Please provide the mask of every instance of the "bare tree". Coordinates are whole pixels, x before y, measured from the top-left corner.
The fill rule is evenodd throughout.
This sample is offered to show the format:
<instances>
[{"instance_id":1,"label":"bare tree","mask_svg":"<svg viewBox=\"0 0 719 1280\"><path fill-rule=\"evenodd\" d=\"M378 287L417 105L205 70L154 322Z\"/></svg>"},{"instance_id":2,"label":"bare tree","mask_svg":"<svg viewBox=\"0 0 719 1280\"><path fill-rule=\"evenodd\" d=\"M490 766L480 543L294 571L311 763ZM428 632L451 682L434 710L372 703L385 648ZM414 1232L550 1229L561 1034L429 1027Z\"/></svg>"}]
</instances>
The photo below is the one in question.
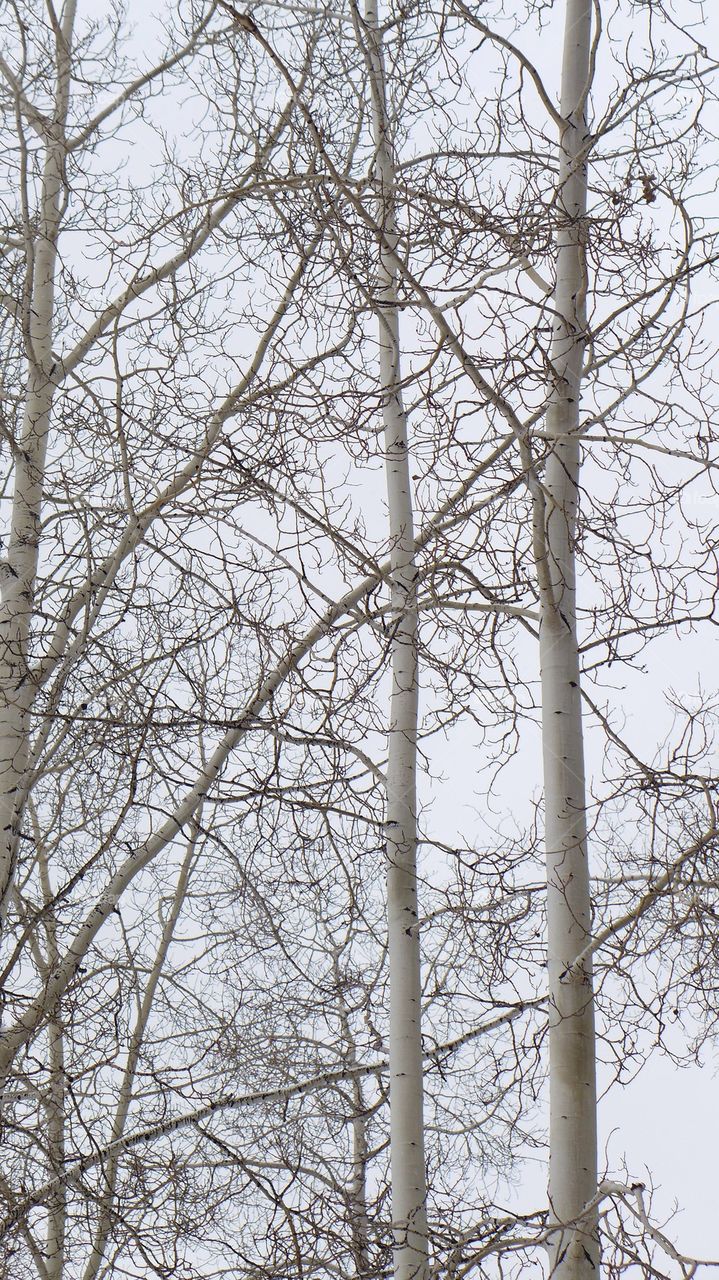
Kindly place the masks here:
<instances>
[{"instance_id":1,"label":"bare tree","mask_svg":"<svg viewBox=\"0 0 719 1280\"><path fill-rule=\"evenodd\" d=\"M395 1237L394 1275L400 1280L426 1280L428 1259L427 1226L427 1193L424 1135L419 911L417 881L417 764L419 692L417 578L409 432L403 401L397 269L393 259L398 243L395 206L397 179L387 107L382 42L376 3L367 0L365 23L376 180L379 193L379 278L375 304L380 328L379 343L391 549L391 658L392 688L388 737L386 827L388 942L390 989L390 1030L389 1034L392 1214Z\"/></svg>"},{"instance_id":2,"label":"bare tree","mask_svg":"<svg viewBox=\"0 0 719 1280\"><path fill-rule=\"evenodd\" d=\"M550 1076L549 1209L561 1228L580 1220L597 1193L597 1125L596 1054L591 955L576 963L592 936L592 907L586 824L586 796L578 635L577 631L575 553L580 457L579 426L587 327L588 274L586 248L588 134L587 109L591 87L592 0L569 0L565 13L560 113L562 118L558 170L553 336L549 355L551 376L546 413L548 448L542 483L534 486L535 553L541 605L539 630L544 773L544 815L547 864L547 970L550 1007L549 1070ZM559 1231L551 1246L551 1273L576 1280L596 1273L599 1256L592 1219L578 1231Z\"/></svg>"},{"instance_id":3,"label":"bare tree","mask_svg":"<svg viewBox=\"0 0 719 1280\"><path fill-rule=\"evenodd\" d=\"M451 4L388 11L191 4L168 12L158 54L122 62L122 18L19 4L3 15L2 105L9 194L3 198L2 331L8 558L2 573L3 943L3 1264L8 1276L301 1276L466 1275L494 1265L516 1270L549 1250L552 1269L578 1276L597 1269L599 1237L608 1271L692 1267L656 1226L644 1191L595 1172L592 1015L616 1062L642 1055L678 992L693 999L690 1035L701 1034L713 988L714 781L705 765L711 715L691 710L666 767L626 738L602 682L657 635L712 619L716 537L683 509L714 483L711 352L702 350L700 280L717 251L695 176L713 158L700 116L713 91L715 63L659 4L643 12L649 51L635 67L620 4L611 17L569 0L562 100L554 92L557 7ZM552 1099L550 1205L496 1205L491 1174L544 1142L538 1122L548 1025ZM501 768L527 747L541 711L545 724L545 819L528 832L491 817L505 803ZM450 736L472 760L482 817L460 836L452 809L429 804ZM583 784L583 720L602 732L608 776ZM657 964L657 996L642 1008L637 972ZM549 913L549 989L545 988L544 906ZM542 838L549 849L549 885L540 876ZM667 530L681 516L682 555Z\"/></svg>"}]
</instances>

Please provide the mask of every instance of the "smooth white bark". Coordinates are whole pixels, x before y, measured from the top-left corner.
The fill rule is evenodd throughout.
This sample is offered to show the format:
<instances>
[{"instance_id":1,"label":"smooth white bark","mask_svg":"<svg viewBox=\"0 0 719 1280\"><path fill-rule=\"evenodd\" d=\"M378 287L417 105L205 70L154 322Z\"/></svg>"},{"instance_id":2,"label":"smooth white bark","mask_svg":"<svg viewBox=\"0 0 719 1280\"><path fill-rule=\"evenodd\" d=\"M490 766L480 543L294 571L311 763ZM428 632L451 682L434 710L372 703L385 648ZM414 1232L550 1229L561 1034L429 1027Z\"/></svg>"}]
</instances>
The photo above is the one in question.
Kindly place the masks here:
<instances>
[{"instance_id":1,"label":"smooth white bark","mask_svg":"<svg viewBox=\"0 0 719 1280\"><path fill-rule=\"evenodd\" d=\"M387 113L382 44L375 0L366 0L365 16L380 227L378 308L381 388L391 557L391 658L392 686L388 743L386 823L388 943L390 984L390 1029L389 1033L391 1169L395 1280L424 1280L428 1267L423 1101L423 1063L421 1033L421 963L418 919L416 774L418 714L418 674L415 542L407 417L402 398L402 375L396 264L395 169Z\"/></svg>"},{"instance_id":2,"label":"smooth white bark","mask_svg":"<svg viewBox=\"0 0 719 1280\"><path fill-rule=\"evenodd\" d=\"M591 956L585 951L591 939L591 899L587 849L586 796L576 614L575 536L580 460L577 434L586 320L586 253L584 243L587 187L586 170L586 105L591 63L591 0L567 0L562 75L557 250L557 275L552 349L553 385L547 419L550 450L545 473L538 565L541 594L541 626L540 633L547 882L548 978L550 1002L550 1157L549 1190L551 1220L559 1226L550 1246L552 1273L563 1280L589 1280L597 1274L598 1256L594 1216L582 1214L597 1192L595 1043Z\"/></svg>"},{"instance_id":3,"label":"smooth white bark","mask_svg":"<svg viewBox=\"0 0 719 1280\"><path fill-rule=\"evenodd\" d=\"M213 786L235 748L256 723L257 718L289 675L322 638L329 634L339 621L352 614L356 607L391 574L391 562L385 561L335 603L330 604L326 611L267 676L251 699L238 711L235 725L226 732L179 804L155 832L134 848L110 878L84 919L44 988L30 1003L15 1023L0 1034L0 1091L17 1051L30 1041L40 1025L49 1018L72 981L95 939L124 893L139 874L159 856L193 817ZM486 459L446 500L416 537L416 549L420 550L431 544L435 535L485 470ZM509 439L501 447L501 451L508 447ZM123 561L118 550L118 564Z\"/></svg>"},{"instance_id":4,"label":"smooth white bark","mask_svg":"<svg viewBox=\"0 0 719 1280\"><path fill-rule=\"evenodd\" d=\"M347 1187L347 1203L355 1270L358 1280L364 1280L372 1275L373 1269L370 1253L371 1235L371 1222L367 1200L367 1179L370 1156L368 1137L368 1110L362 1087L362 1078L358 1071L361 1066L357 1051L357 1044L344 991L344 975L340 963L341 949L333 955L333 968L339 1008L339 1018L345 1050L345 1059L350 1075L348 1082L352 1100L352 1110L349 1122L351 1147L351 1172Z\"/></svg>"},{"instance_id":5,"label":"smooth white bark","mask_svg":"<svg viewBox=\"0 0 719 1280\"><path fill-rule=\"evenodd\" d=\"M27 395L21 438L14 456L15 472L8 560L0 607L0 922L4 917L13 882L22 813L21 800L29 750L29 713L33 698L33 685L28 668L28 651L39 550L40 521L49 428L57 375L52 349L56 264L65 190L65 143L71 79L71 45L76 9L75 0L68 0L55 37L56 89L53 118L42 124L45 154L39 194L39 214L36 233L27 224L27 272L22 310L27 362Z\"/></svg>"},{"instance_id":6,"label":"smooth white bark","mask_svg":"<svg viewBox=\"0 0 719 1280\"><path fill-rule=\"evenodd\" d=\"M293 1085L253 1093L225 1095L200 1108L132 1133L67 1165L65 1172L18 1201L0 1223L0 1241L14 1225L22 1222L32 1209L47 1202L59 1183L70 1184L84 1173L99 1167L119 1152L129 1152L144 1144L197 1125L224 1111L233 1111L259 1104L278 1103L283 1105L291 1099L298 1098L339 1083L389 1074L389 1064L386 1058L366 1065L355 1067L343 1065L340 1069L326 1072ZM423 1055L428 1063L444 1062L466 1044L490 1034L521 1017L525 1012L545 1004L544 997L516 1005L459 1037L439 1045Z\"/></svg>"},{"instance_id":7,"label":"smooth white bark","mask_svg":"<svg viewBox=\"0 0 719 1280\"><path fill-rule=\"evenodd\" d=\"M66 190L66 131L71 88L71 50L77 0L67 0L60 23L55 30L56 89L52 118L33 120L44 146L44 163L40 182L36 231L26 222L26 275L22 311L27 371L27 393L19 447L14 452L14 484L10 533L0 607L0 932L14 887L16 862L26 794L26 777L30 752L30 715L36 687L29 668L29 648L39 553L42 500L53 401L59 378L52 352L56 269ZM66 1081L63 1019L55 1010L48 1023L49 1091L46 1104L48 1166L57 1179L65 1165ZM65 1239L67 1224L67 1190L58 1183L49 1198L43 1272L47 1280L61 1280L65 1272ZM41 965L48 977L59 956L53 921L48 924L48 962ZM45 901L51 898L49 868L36 840ZM25 194L30 195L29 173L24 172Z\"/></svg>"},{"instance_id":8,"label":"smooth white bark","mask_svg":"<svg viewBox=\"0 0 719 1280\"><path fill-rule=\"evenodd\" d=\"M91 1249L83 1274L83 1280L96 1280L104 1263L114 1219L114 1200L122 1151L120 1143L126 1128L134 1091L138 1064L157 990L188 890L195 857L202 809L191 825L191 832L168 916L165 922L155 960L144 991L131 1036L110 1137L111 1152L104 1170L104 1185Z\"/></svg>"}]
</instances>

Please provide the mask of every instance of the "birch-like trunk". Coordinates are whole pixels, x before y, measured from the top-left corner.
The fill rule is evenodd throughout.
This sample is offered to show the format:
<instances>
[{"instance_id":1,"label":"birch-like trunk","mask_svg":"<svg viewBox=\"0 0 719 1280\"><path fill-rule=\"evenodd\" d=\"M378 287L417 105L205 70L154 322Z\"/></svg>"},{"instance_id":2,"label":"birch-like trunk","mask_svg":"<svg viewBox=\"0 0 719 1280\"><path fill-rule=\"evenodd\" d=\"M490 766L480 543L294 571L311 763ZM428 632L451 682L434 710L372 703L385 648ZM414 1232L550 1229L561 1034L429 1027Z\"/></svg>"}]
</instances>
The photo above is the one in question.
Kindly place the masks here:
<instances>
[{"instance_id":1,"label":"birch-like trunk","mask_svg":"<svg viewBox=\"0 0 719 1280\"><path fill-rule=\"evenodd\" d=\"M366 0L365 14L380 225L382 229L378 297L380 367L387 490L391 548L391 657L392 685L388 745L386 821L388 939L390 986L390 1142L395 1280L425 1280L428 1271L427 1196L424 1144L420 945L418 922L416 777L418 708L418 670L415 545L407 418L403 404L397 275L392 256L397 244L395 209L395 168L388 123L382 43L375 0Z\"/></svg>"},{"instance_id":2,"label":"birch-like trunk","mask_svg":"<svg viewBox=\"0 0 719 1280\"><path fill-rule=\"evenodd\" d=\"M45 1102L47 1137L48 1171L51 1176L60 1176L65 1169L67 1156L66 1139L66 1096L68 1083L65 1066L65 1029L61 1010L56 1010L48 1023L49 1088ZM38 938L31 946L45 983L60 959L56 923L51 907L54 897L48 858L37 818L31 806L33 829L44 905L48 910L45 928L47 939L47 958L43 958ZM62 1280L65 1267L65 1245L67 1225L67 1187L60 1184L48 1199L47 1208L48 1213L44 1264L46 1280Z\"/></svg>"},{"instance_id":3,"label":"birch-like trunk","mask_svg":"<svg viewBox=\"0 0 719 1280\"><path fill-rule=\"evenodd\" d=\"M118 1144L124 1135L136 1084L137 1069L158 986L163 975L168 954L174 938L176 927L187 896L194 862L202 817L202 806L191 823L191 831L169 914L162 931L160 942L132 1031L116 1109L108 1145ZM83 1280L97 1280L104 1265L116 1213L115 1198L121 1159L121 1150L115 1145L103 1169L103 1191L98 1201L99 1213L90 1254L83 1272Z\"/></svg>"},{"instance_id":4,"label":"birch-like trunk","mask_svg":"<svg viewBox=\"0 0 719 1280\"><path fill-rule=\"evenodd\" d=\"M591 960L570 968L591 939L591 902L587 844L586 801L578 644L576 623L575 542L580 460L578 427L586 322L587 277L585 235L587 188L587 135L586 110L591 62L591 0L567 0L561 87L561 114L565 123L560 136L556 289L552 351L553 383L546 423L551 446L544 480L543 541L538 554L541 601L540 657L541 661L550 1015L550 1150L549 1195L551 1219L558 1228L550 1243L552 1275L563 1280L590 1280L598 1271L598 1249L595 1218L581 1216L597 1190L595 1043Z\"/></svg>"},{"instance_id":5,"label":"birch-like trunk","mask_svg":"<svg viewBox=\"0 0 719 1280\"><path fill-rule=\"evenodd\" d=\"M368 1110L364 1097L361 1077L358 1073L360 1062L349 1010L344 994L343 974L340 961L342 951L338 948L333 957L333 967L339 1010L339 1019L345 1050L345 1061L351 1075L348 1084L352 1097L352 1110L349 1121L351 1148L351 1172L347 1187L347 1205L356 1280L369 1280L373 1271L370 1253L370 1220L367 1201L367 1175L370 1156L367 1133L368 1123Z\"/></svg>"},{"instance_id":6,"label":"birch-like trunk","mask_svg":"<svg viewBox=\"0 0 719 1280\"><path fill-rule=\"evenodd\" d=\"M13 882L22 815L23 789L29 753L29 715L34 692L28 670L28 649L39 554L40 522L50 417L58 376L52 355L55 279L59 237L65 194L66 127L70 93L71 47L77 0L67 0L55 38L56 68L56 92L53 116L43 128L45 153L39 192L37 229L26 224L26 283L23 301L24 332L27 361L27 396L21 436L14 457L15 472L10 535L0 617L0 924L4 917Z\"/></svg>"}]
</instances>

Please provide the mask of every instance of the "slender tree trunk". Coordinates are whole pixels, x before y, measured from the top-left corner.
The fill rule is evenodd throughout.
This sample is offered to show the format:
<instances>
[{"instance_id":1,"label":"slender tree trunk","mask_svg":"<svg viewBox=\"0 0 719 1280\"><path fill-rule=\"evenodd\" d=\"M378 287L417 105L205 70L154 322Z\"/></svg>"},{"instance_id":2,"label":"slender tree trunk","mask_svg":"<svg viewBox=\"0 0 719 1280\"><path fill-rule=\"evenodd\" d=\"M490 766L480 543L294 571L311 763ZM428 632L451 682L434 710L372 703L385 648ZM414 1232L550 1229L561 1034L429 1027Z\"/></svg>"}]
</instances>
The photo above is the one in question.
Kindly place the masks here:
<instances>
[{"instance_id":1,"label":"slender tree trunk","mask_svg":"<svg viewBox=\"0 0 719 1280\"><path fill-rule=\"evenodd\" d=\"M344 992L343 977L340 961L342 949L338 947L333 956L333 970L335 979L340 1025L345 1046L345 1061L348 1069L352 1074L349 1084L352 1095L353 1107L349 1122L351 1146L351 1173L347 1187L347 1205L356 1280L367 1280L373 1274L370 1253L370 1220L367 1203L367 1176L369 1160L369 1151L367 1135L368 1115L360 1076L354 1074L360 1066L355 1036Z\"/></svg>"},{"instance_id":2,"label":"slender tree trunk","mask_svg":"<svg viewBox=\"0 0 719 1280\"><path fill-rule=\"evenodd\" d=\"M364 1280L371 1275L369 1221L367 1206L367 1168L369 1161L369 1152L367 1140L367 1119L364 1113L364 1102L361 1085L358 1080L354 1080L352 1086L355 1111L351 1121L352 1149L352 1174L348 1192L348 1200L355 1270L358 1280Z\"/></svg>"},{"instance_id":3,"label":"slender tree trunk","mask_svg":"<svg viewBox=\"0 0 719 1280\"><path fill-rule=\"evenodd\" d=\"M50 1071L48 1096L46 1100L48 1169L49 1176L60 1176L66 1167L66 1102L67 1080L65 1065L65 1031L61 1008L57 1008L48 1024L48 1052ZM60 1184L49 1198L45 1258L47 1280L62 1280L64 1273L66 1231L67 1227L67 1187ZM44 905L48 907L54 897L47 854L37 820L33 813L33 834L37 850ZM49 912L46 924L47 942L47 960L43 960L38 948L38 957L45 982L60 958L57 937L56 922L53 915Z\"/></svg>"},{"instance_id":4,"label":"slender tree trunk","mask_svg":"<svg viewBox=\"0 0 719 1280\"><path fill-rule=\"evenodd\" d=\"M180 871L171 908L163 928L160 942L139 1009L131 1036L110 1138L109 1145L118 1143L124 1134L135 1088L137 1068L157 990L187 895L194 862L202 817L202 806L190 824L191 832ZM83 1272L83 1280L96 1280L104 1263L115 1217L115 1199L121 1152L116 1148L109 1157L103 1169L104 1185L103 1192L98 1202L99 1212L90 1254Z\"/></svg>"},{"instance_id":5,"label":"slender tree trunk","mask_svg":"<svg viewBox=\"0 0 719 1280\"><path fill-rule=\"evenodd\" d=\"M65 141L71 82L71 46L77 0L67 0L62 21L55 34L56 91L53 115L46 128L44 165L40 182L37 229L34 233L26 213L26 279L23 303L24 335L27 360L27 394L21 437L14 455L15 474L10 535L0 611L0 933L14 885L14 875L22 820L29 753L30 715L34 693L28 670L29 645L39 553L41 511L51 411L57 383L52 351L56 265L65 194ZM51 1173L59 1174L65 1163L66 1087L63 1020L57 1009L48 1024L50 1077L47 1104L47 1144ZM66 1188L60 1185L49 1198L44 1273L48 1280L63 1280L65 1255ZM48 975L59 959L53 919L48 924L49 938ZM43 850L38 857L46 902L51 896L49 873ZM24 192L31 201L31 179L26 172Z\"/></svg>"},{"instance_id":6,"label":"slender tree trunk","mask_svg":"<svg viewBox=\"0 0 719 1280\"><path fill-rule=\"evenodd\" d=\"M395 212L395 169L388 123L382 46L375 0L367 0L365 12L375 154L375 177L379 188L380 220L385 244L381 244L378 298L380 367L391 550L391 659L392 681L388 752L386 822L388 939L390 983L390 1106L392 1205L395 1280L424 1280L428 1270L427 1195L424 1144L420 944L418 924L416 778L418 709L418 669L415 546L407 419L403 403L397 279L392 255L397 243Z\"/></svg>"},{"instance_id":7,"label":"slender tree trunk","mask_svg":"<svg viewBox=\"0 0 719 1280\"><path fill-rule=\"evenodd\" d=\"M39 553L40 521L50 418L57 381L52 349L55 279L59 236L65 192L65 134L70 93L71 45L77 0L67 0L61 25L56 32L56 93L54 113L46 128L44 167L40 183L38 230L26 223L27 255L24 319L28 387L22 433L14 458L15 470L11 528L0 618L0 923L3 919L12 887L22 815L23 784L28 760L29 714L34 693L28 675L28 649Z\"/></svg>"},{"instance_id":8,"label":"slender tree trunk","mask_svg":"<svg viewBox=\"0 0 719 1280\"><path fill-rule=\"evenodd\" d=\"M591 938L591 904L587 846L586 803L578 644L576 624L575 545L580 456L577 436L586 320L586 108L590 72L591 0L567 0L562 74L561 113L565 123L560 140L556 289L552 358L554 379L547 419L551 447L545 474L542 545L538 558L541 598L540 655L541 659L550 1013L550 1155L549 1194L551 1215L558 1228L550 1248L552 1274L562 1280L589 1280L597 1274L598 1256L595 1221L581 1216L597 1190L595 1043L591 960L573 970L569 968ZM579 1230L563 1228L581 1218Z\"/></svg>"}]
</instances>

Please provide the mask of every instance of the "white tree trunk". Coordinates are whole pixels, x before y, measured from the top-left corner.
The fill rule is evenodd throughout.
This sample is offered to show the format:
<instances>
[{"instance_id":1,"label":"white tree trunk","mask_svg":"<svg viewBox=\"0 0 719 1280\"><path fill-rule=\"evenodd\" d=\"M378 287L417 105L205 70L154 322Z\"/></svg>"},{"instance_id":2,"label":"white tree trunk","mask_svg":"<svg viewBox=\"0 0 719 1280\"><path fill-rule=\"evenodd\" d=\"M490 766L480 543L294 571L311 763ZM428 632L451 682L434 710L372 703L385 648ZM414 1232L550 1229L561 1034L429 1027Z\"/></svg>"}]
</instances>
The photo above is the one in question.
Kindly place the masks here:
<instances>
[{"instance_id":1,"label":"white tree trunk","mask_svg":"<svg viewBox=\"0 0 719 1280\"><path fill-rule=\"evenodd\" d=\"M364 1097L361 1074L361 1065L349 1010L344 991L344 975L340 961L342 949L338 948L333 955L333 971L335 980L340 1023L347 1067L351 1075L348 1086L352 1096L352 1111L349 1123L351 1143L351 1173L347 1187L347 1202L356 1280L368 1280L374 1271L370 1254L371 1226L367 1200L367 1181L370 1152L368 1137L368 1108Z\"/></svg>"},{"instance_id":2,"label":"white tree trunk","mask_svg":"<svg viewBox=\"0 0 719 1280\"><path fill-rule=\"evenodd\" d=\"M136 1085L136 1073L156 994L181 912L187 897L200 829L202 806L190 825L190 835L178 878L174 896L162 933L154 963L147 982L131 1035L109 1142L113 1148L104 1170L104 1191L99 1203L98 1217L89 1257L83 1272L83 1280L96 1280L104 1263L115 1214L115 1197L121 1154L118 1144L124 1135Z\"/></svg>"},{"instance_id":3,"label":"white tree trunk","mask_svg":"<svg viewBox=\"0 0 719 1280\"><path fill-rule=\"evenodd\" d=\"M418 672L415 543L406 412L403 405L397 276L392 255L397 243L395 212L395 169L387 116L383 55L375 0L367 0L365 12L369 77L371 82L373 138L376 150L375 177L379 188L380 222L382 229L378 296L380 367L391 549L391 656L392 686L388 746L386 825L388 935L390 986L390 1036L389 1043L392 1206L395 1280L424 1280L428 1267L423 1101L423 1065L421 1031L421 979L416 858L417 848L416 786L418 706Z\"/></svg>"},{"instance_id":4,"label":"white tree trunk","mask_svg":"<svg viewBox=\"0 0 719 1280\"><path fill-rule=\"evenodd\" d=\"M591 0L567 0L562 74L561 113L565 123L560 140L556 289L552 357L554 379L547 419L551 448L545 472L545 496L541 522L544 538L538 559L542 606L540 639L547 874L548 977L550 998L550 1213L559 1229L552 1239L550 1252L553 1275L564 1280L591 1280L599 1266L594 1218L584 1219L578 1231L560 1229L580 1218L597 1187L595 1044L591 959L566 972L591 939L591 905L586 826L586 803L578 644L576 627L575 538L580 457L577 434L586 320L586 256L584 237L587 187L585 150L587 143L586 108L590 72Z\"/></svg>"},{"instance_id":5,"label":"white tree trunk","mask_svg":"<svg viewBox=\"0 0 719 1280\"><path fill-rule=\"evenodd\" d=\"M28 224L24 231L28 238L27 271L23 309L28 385L22 433L14 458L15 470L11 528L0 615L0 923L4 918L13 881L22 814L23 786L29 751L29 715L34 693L28 670L28 648L39 553L40 521L50 416L57 382L52 352L55 276L65 188L65 135L70 92L71 44L77 0L68 0L55 40L56 66L56 92L53 117L44 128L45 158L39 193L39 214L36 232Z\"/></svg>"},{"instance_id":6,"label":"white tree trunk","mask_svg":"<svg viewBox=\"0 0 719 1280\"><path fill-rule=\"evenodd\" d=\"M65 1062L65 1029L62 1013L58 1008L48 1022L49 1087L45 1101L48 1167L50 1175L59 1178L66 1168L67 1152L66 1135L67 1101L66 1097L68 1084ZM44 905L49 908L45 928L47 942L44 956L39 937L34 939L32 946L38 971L46 982L60 958L57 937L56 922L51 913L54 895L47 852L36 813L30 804L33 837L36 848ZM47 1280L61 1280L64 1274L67 1219L67 1186L59 1182L47 1201L47 1225L44 1258L44 1274Z\"/></svg>"}]
</instances>

